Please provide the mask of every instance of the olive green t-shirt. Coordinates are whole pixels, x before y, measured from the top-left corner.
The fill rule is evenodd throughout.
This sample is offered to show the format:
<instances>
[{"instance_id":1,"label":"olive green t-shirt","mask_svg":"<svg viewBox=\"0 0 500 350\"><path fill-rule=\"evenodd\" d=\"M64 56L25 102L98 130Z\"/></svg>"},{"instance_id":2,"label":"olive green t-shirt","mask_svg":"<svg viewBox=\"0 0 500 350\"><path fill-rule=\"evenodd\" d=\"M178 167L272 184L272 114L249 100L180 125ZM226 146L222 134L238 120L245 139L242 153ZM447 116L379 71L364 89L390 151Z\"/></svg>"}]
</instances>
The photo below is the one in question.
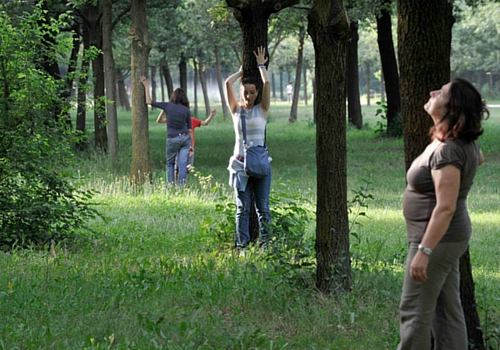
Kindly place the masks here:
<instances>
[{"instance_id":1,"label":"olive green t-shirt","mask_svg":"<svg viewBox=\"0 0 500 350\"><path fill-rule=\"evenodd\" d=\"M477 141L468 141L453 139L449 139L443 142L431 143L421 155L415 159L407 173L407 186L403 199L403 211L407 226L407 237L409 242L421 242L436 203L435 190L430 170L439 169L449 164L454 166L460 170L460 186L456 209L447 231L441 242L455 242L469 239L472 232L471 225L466 206L466 199L473 183L479 162L480 153Z\"/></svg>"}]
</instances>

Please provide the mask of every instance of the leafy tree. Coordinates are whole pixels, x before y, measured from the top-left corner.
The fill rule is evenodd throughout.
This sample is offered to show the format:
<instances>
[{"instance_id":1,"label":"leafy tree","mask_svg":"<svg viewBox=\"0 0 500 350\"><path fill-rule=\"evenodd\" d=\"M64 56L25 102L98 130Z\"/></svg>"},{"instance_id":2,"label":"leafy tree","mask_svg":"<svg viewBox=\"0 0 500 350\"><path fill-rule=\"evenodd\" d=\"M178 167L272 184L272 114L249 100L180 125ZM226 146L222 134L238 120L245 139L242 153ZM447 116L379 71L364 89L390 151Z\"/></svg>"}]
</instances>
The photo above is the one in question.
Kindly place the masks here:
<instances>
[{"instance_id":1,"label":"leafy tree","mask_svg":"<svg viewBox=\"0 0 500 350\"><path fill-rule=\"evenodd\" d=\"M70 238L76 230L84 226L87 219L97 215L90 202L93 192L79 190L72 182L68 170L73 159L71 149L74 140L69 126L62 117L66 115L71 107L70 102L61 97L60 92L65 89L65 82L52 76L38 66L39 57L63 58L72 46L72 38L46 41L47 36L58 32L62 23L57 19L46 21L41 7L36 7L32 14L25 13L24 18L14 25L6 13L0 10L0 82L0 162L0 246L5 247L35 245L42 245L54 241Z\"/></svg>"},{"instance_id":2,"label":"leafy tree","mask_svg":"<svg viewBox=\"0 0 500 350\"><path fill-rule=\"evenodd\" d=\"M350 257L347 201L346 112L346 48L349 35L349 22L341 0L315 0L308 16L308 32L313 41L316 55L315 72L317 87L315 97L315 104L317 124L316 140L317 178L318 189L317 193L316 228L316 256L317 264L316 285L323 293L338 289L349 291L352 284Z\"/></svg>"}]
</instances>

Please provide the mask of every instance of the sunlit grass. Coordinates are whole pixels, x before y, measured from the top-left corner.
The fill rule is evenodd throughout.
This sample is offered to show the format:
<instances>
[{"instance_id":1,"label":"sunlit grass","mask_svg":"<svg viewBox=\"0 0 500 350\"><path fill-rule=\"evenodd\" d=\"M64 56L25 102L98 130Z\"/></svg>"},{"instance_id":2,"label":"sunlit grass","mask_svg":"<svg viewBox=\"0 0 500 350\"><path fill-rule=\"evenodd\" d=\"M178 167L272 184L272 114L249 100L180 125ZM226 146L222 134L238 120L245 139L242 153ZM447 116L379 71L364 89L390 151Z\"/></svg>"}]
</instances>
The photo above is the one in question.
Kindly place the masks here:
<instances>
[{"instance_id":1,"label":"sunlit grass","mask_svg":"<svg viewBox=\"0 0 500 350\"><path fill-rule=\"evenodd\" d=\"M83 187L98 191L94 199L104 217L92 220L77 242L72 244L56 243L45 251L15 250L10 253L0 253L0 344L1 348L46 349L312 349L395 349L398 338L398 306L406 253L406 229L402 211L402 195L405 187L403 139L377 139L369 125L376 123L375 106L363 108L367 127L362 130L348 129L348 198L360 190L373 196L352 228L351 243L353 285L352 292L323 296L314 288L314 271L304 269L301 279L291 278L290 271L274 266L258 248L241 257L232 248L232 240L223 241L207 228L207 219L223 224L225 219L215 206L233 202L233 193L228 184L227 160L232 152L234 137L231 122L218 115L209 126L196 130L197 146L194 171L186 189L165 185L165 128L155 123L156 111L150 114L150 132L152 183L138 188L129 183L131 151L130 115L120 114L120 167L112 170L103 157L90 152L80 156L81 163L74 171ZM480 141L487 162L480 167L468 202L473 228L470 252L482 325L494 337L499 331L500 308L498 235L500 224L500 172L499 113L495 110ZM315 129L311 121L311 106L300 106L299 122L291 125L287 123L288 103L278 103L272 106L268 131L268 143L273 161L273 191L300 195L300 204L313 211L317 192L315 158ZM302 234L311 241L314 237L313 222ZM489 344L499 344L493 337Z\"/></svg>"}]
</instances>

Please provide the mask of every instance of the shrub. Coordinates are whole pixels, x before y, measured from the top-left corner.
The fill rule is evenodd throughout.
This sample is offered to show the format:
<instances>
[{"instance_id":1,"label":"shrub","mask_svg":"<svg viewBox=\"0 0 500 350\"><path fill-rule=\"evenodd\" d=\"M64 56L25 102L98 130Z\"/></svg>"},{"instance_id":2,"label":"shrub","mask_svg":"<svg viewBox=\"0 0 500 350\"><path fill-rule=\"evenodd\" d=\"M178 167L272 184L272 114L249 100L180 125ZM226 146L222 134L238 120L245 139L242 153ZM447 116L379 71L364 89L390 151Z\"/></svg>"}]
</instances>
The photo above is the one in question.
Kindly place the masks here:
<instances>
[{"instance_id":1,"label":"shrub","mask_svg":"<svg viewBox=\"0 0 500 350\"><path fill-rule=\"evenodd\" d=\"M45 38L59 31L57 20L52 24L44 23L41 10L37 9L31 14L26 13L14 27L6 12L0 11L0 86L0 247L5 248L14 245L42 245L52 240L58 240L70 237L75 230L83 227L88 218L98 214L91 204L92 192L79 190L71 181L70 174L67 170L73 159L71 148L74 141L66 116L71 104L60 97L65 82L53 78L39 67L40 57L58 57L67 47L67 42L58 39L52 47Z\"/></svg>"}]
</instances>

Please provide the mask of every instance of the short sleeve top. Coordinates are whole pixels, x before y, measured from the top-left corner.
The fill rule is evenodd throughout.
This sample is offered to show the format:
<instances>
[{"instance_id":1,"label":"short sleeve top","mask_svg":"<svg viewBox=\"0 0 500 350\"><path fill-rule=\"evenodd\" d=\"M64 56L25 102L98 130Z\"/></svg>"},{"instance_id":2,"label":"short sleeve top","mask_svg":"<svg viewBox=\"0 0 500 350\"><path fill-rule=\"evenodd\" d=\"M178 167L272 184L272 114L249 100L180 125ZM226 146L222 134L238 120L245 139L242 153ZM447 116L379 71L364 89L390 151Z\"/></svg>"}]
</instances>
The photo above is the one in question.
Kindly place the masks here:
<instances>
[{"instance_id":1,"label":"short sleeve top","mask_svg":"<svg viewBox=\"0 0 500 350\"><path fill-rule=\"evenodd\" d=\"M167 129L167 138L178 136L180 134L188 133L188 130L192 130L191 117L190 109L183 105L170 102L160 102L152 101L151 106L163 109L165 113Z\"/></svg>"},{"instance_id":2,"label":"short sleeve top","mask_svg":"<svg viewBox=\"0 0 500 350\"><path fill-rule=\"evenodd\" d=\"M460 185L456 209L447 231L442 239L443 242L460 241L469 239L472 231L466 205L466 200L473 183L479 162L479 148L476 141L468 142L464 140L449 139L445 141L430 144L420 156L415 159L407 173L407 187L404 194L403 203L403 211L407 226L407 237L410 242L420 242L422 239L436 204L436 195L431 173L432 170L439 169L450 164L460 170Z\"/></svg>"}]
</instances>

